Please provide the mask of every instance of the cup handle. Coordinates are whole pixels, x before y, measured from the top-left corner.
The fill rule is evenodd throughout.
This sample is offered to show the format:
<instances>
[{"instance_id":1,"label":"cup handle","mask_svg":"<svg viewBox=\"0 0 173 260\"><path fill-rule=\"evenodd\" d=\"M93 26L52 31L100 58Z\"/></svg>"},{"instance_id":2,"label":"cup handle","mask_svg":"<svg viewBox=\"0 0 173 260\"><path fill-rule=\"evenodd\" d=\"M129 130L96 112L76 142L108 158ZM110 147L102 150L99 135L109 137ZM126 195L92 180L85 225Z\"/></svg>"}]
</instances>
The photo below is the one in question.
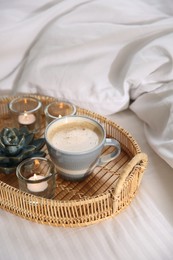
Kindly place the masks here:
<instances>
[{"instance_id":1,"label":"cup handle","mask_svg":"<svg viewBox=\"0 0 173 260\"><path fill-rule=\"evenodd\" d=\"M103 165L109 162L110 161L111 161L120 155L121 151L121 147L119 142L117 140L110 138L106 138L106 142L105 140L104 148L106 146L114 146L116 149L112 152L108 154L104 155L101 156L98 161L98 165Z\"/></svg>"}]
</instances>

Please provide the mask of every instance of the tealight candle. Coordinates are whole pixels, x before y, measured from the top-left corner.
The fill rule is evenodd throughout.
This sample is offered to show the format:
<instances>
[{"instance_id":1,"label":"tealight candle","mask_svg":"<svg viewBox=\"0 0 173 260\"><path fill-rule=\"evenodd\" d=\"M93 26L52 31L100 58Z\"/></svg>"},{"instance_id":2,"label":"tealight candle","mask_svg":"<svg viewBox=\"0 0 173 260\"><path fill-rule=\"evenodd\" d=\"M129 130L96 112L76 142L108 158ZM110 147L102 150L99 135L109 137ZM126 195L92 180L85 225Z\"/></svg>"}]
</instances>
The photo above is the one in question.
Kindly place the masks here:
<instances>
[{"instance_id":1,"label":"tealight candle","mask_svg":"<svg viewBox=\"0 0 173 260\"><path fill-rule=\"evenodd\" d=\"M48 159L41 157L34 157L23 160L17 167L16 170L16 175L18 179L19 189L26 192L39 196L47 198L52 198L54 195L56 187L56 169L53 163Z\"/></svg>"},{"instance_id":2,"label":"tealight candle","mask_svg":"<svg viewBox=\"0 0 173 260\"><path fill-rule=\"evenodd\" d=\"M48 185L49 184L45 181L41 182L31 183L29 183L27 185L28 190L32 192L41 192L47 189ZM35 181L44 179L44 176L39 175L35 174L32 176L27 180Z\"/></svg>"},{"instance_id":3,"label":"tealight candle","mask_svg":"<svg viewBox=\"0 0 173 260\"><path fill-rule=\"evenodd\" d=\"M9 109L10 111L14 122L13 123L14 127L19 128L24 126L28 128L29 131L35 134L39 133L41 124L41 113L42 103L37 98L28 96L20 96L22 97L17 97L12 100L11 101L9 104Z\"/></svg>"},{"instance_id":4,"label":"tealight candle","mask_svg":"<svg viewBox=\"0 0 173 260\"><path fill-rule=\"evenodd\" d=\"M27 125L27 126L32 124L35 123L36 119L35 115L33 114L29 114L25 112L25 113L18 116L18 120L19 124L23 125Z\"/></svg>"},{"instance_id":5,"label":"tealight candle","mask_svg":"<svg viewBox=\"0 0 173 260\"><path fill-rule=\"evenodd\" d=\"M44 111L46 118L47 125L48 124L52 121L58 118L60 118L64 116L71 115L75 115L76 113L76 107L72 103L65 101L55 101L46 106L46 107Z\"/></svg>"}]
</instances>

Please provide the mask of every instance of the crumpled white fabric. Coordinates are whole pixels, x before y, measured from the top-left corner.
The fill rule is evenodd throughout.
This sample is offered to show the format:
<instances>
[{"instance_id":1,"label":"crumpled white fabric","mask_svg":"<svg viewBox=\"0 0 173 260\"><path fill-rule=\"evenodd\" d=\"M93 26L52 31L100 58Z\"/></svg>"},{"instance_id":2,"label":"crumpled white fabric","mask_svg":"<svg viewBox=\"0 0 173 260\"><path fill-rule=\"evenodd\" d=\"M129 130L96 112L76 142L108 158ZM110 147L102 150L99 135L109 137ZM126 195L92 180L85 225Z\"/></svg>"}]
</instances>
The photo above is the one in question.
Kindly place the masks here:
<instances>
[{"instance_id":1,"label":"crumpled white fabric","mask_svg":"<svg viewBox=\"0 0 173 260\"><path fill-rule=\"evenodd\" d=\"M173 70L172 62L173 54L173 6L171 0L136 0L132 1L122 0L90 0L34 1L0 1L0 87L1 95L14 94L21 92L38 93L65 99L67 99L77 105L92 110L101 114L108 115L126 109L132 102L131 109L145 122L147 139L155 151L173 167L173 154L171 144L172 140L170 128L172 128L171 113L167 112L163 104L167 104L167 99L173 100L172 86ZM156 102L159 90L164 102ZM170 100L167 107L172 107ZM153 134L155 128L158 135Z\"/></svg>"},{"instance_id":2,"label":"crumpled white fabric","mask_svg":"<svg viewBox=\"0 0 173 260\"><path fill-rule=\"evenodd\" d=\"M144 94L137 98L133 104L131 105L131 109L145 122L144 127L145 134L150 145L160 157L166 161L173 168L173 83L171 82L162 86L154 91Z\"/></svg>"}]
</instances>

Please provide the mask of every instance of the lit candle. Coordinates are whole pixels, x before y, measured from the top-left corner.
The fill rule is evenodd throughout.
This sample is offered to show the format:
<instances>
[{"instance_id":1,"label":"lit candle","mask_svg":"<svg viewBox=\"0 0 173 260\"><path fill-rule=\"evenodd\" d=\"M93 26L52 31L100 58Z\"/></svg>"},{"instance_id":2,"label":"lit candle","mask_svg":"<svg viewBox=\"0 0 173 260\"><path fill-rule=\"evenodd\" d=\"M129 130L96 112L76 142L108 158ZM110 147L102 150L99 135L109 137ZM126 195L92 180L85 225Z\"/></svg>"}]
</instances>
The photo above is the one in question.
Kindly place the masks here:
<instances>
[{"instance_id":1,"label":"lit candle","mask_svg":"<svg viewBox=\"0 0 173 260\"><path fill-rule=\"evenodd\" d=\"M47 181L42 181L44 182L34 183L28 183L27 186L28 190L32 192L41 192L47 189L48 185ZM30 180L34 181L44 179L44 176L40 176L40 175L35 174L28 179L29 180Z\"/></svg>"},{"instance_id":2,"label":"lit candle","mask_svg":"<svg viewBox=\"0 0 173 260\"><path fill-rule=\"evenodd\" d=\"M64 116L71 115L77 114L76 113L76 107L72 104L69 102L55 101L46 106L46 107L44 111L46 118L46 120L47 124L48 124L54 120L58 118L60 118Z\"/></svg>"},{"instance_id":3,"label":"lit candle","mask_svg":"<svg viewBox=\"0 0 173 260\"><path fill-rule=\"evenodd\" d=\"M18 120L19 124L24 125L31 125L35 123L36 119L35 115L31 113L31 115L29 112L29 114L25 112L25 113L18 116Z\"/></svg>"}]
</instances>

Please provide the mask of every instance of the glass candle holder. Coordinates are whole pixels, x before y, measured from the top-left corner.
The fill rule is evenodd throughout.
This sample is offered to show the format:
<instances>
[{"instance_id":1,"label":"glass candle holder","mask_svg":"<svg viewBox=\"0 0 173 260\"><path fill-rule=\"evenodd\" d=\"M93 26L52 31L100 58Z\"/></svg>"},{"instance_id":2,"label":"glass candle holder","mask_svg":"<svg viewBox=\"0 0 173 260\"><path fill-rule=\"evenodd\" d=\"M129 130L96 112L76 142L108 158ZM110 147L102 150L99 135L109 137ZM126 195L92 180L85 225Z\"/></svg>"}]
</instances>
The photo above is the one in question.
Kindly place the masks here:
<instances>
[{"instance_id":1,"label":"glass candle holder","mask_svg":"<svg viewBox=\"0 0 173 260\"><path fill-rule=\"evenodd\" d=\"M54 196L56 185L56 171L54 166L52 162L48 159L40 157L32 157L34 158L30 158L23 161L17 166L16 173L18 179L19 187L22 191L46 198L51 198Z\"/></svg>"},{"instance_id":2,"label":"glass candle holder","mask_svg":"<svg viewBox=\"0 0 173 260\"><path fill-rule=\"evenodd\" d=\"M18 97L12 100L9 104L9 109L12 115L14 123L14 127L19 128L25 126L27 127L30 132L37 133L40 131L41 119L41 114L42 102L37 99L33 97L28 97L23 96L25 97Z\"/></svg>"},{"instance_id":3,"label":"glass candle holder","mask_svg":"<svg viewBox=\"0 0 173 260\"><path fill-rule=\"evenodd\" d=\"M54 120L58 118L60 118L64 116L71 115L75 115L76 113L76 106L69 102L65 101L55 101L46 106L46 107L44 111L46 118L46 120L47 124L48 124Z\"/></svg>"}]
</instances>

